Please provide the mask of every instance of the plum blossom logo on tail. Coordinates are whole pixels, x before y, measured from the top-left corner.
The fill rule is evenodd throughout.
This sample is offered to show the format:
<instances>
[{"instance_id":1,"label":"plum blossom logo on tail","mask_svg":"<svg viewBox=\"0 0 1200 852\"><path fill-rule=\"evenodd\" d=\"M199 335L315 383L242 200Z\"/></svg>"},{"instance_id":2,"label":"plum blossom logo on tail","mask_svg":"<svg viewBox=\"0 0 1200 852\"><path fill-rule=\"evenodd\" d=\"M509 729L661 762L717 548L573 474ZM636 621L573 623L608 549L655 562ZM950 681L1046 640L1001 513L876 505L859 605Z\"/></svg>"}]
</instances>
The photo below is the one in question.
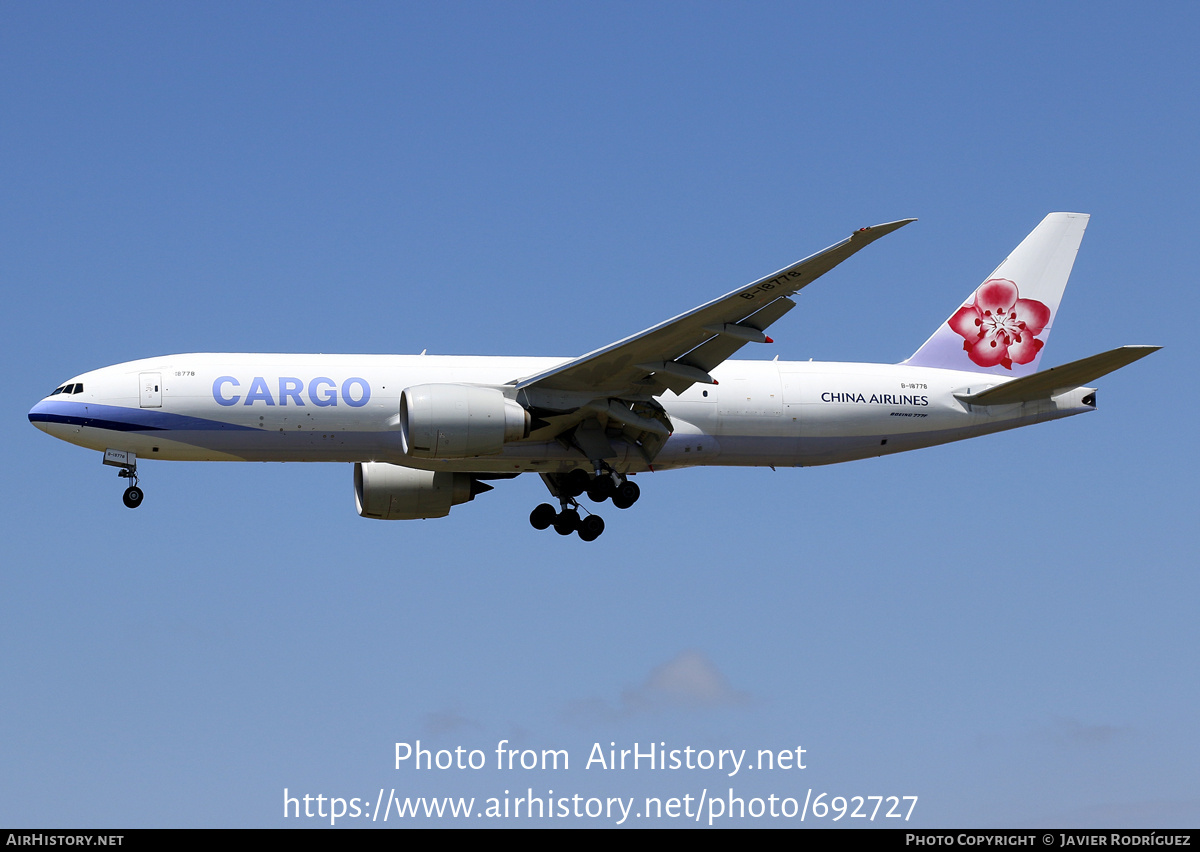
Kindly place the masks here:
<instances>
[{"instance_id":1,"label":"plum blossom logo on tail","mask_svg":"<svg viewBox=\"0 0 1200 852\"><path fill-rule=\"evenodd\" d=\"M981 367L992 367L998 365L1010 370L1013 364L1026 364L1034 360L1045 343L1038 338L1051 319L1050 309L1040 301L1020 298L1016 283L1007 279L990 279L978 287L971 303L963 306L947 321L950 328L964 338L963 348L972 362Z\"/></svg>"}]
</instances>

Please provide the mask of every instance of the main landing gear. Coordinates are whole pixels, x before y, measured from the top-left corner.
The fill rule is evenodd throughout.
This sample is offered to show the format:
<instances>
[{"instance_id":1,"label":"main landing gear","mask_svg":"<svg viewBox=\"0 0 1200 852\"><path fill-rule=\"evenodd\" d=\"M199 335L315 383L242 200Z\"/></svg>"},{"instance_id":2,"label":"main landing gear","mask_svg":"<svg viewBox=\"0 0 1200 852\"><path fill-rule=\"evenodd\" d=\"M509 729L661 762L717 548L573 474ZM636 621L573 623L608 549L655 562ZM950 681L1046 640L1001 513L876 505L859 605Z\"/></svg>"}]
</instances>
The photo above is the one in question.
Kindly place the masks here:
<instances>
[{"instance_id":1,"label":"main landing gear","mask_svg":"<svg viewBox=\"0 0 1200 852\"><path fill-rule=\"evenodd\" d=\"M561 511L556 511L550 503L539 504L530 514L530 523L535 529L543 530L552 526L558 534L565 536L575 531L583 541L594 541L604 530L605 524L600 516L589 513L581 518L578 497L585 493L592 502L601 502L610 499L617 508L626 509L633 505L640 496L640 487L610 470L601 470L593 477L580 468L565 475L556 475L551 481L560 501Z\"/></svg>"}]
</instances>

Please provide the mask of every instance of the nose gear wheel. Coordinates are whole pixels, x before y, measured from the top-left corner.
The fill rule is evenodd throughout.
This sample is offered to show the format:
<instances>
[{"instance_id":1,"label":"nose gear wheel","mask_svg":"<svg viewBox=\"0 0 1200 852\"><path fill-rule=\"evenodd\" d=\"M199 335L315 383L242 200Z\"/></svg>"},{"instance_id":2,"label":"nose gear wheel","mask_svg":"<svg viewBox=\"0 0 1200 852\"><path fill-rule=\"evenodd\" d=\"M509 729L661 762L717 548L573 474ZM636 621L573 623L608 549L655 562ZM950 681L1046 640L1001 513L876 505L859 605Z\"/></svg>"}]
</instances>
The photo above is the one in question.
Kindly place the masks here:
<instances>
[{"instance_id":1,"label":"nose gear wheel","mask_svg":"<svg viewBox=\"0 0 1200 852\"><path fill-rule=\"evenodd\" d=\"M123 502L126 507L132 509L138 508L142 503L144 496L144 492L138 485L138 478L136 470L136 465L123 465L118 471L118 477L132 480L131 484L124 490L122 498Z\"/></svg>"}]
</instances>

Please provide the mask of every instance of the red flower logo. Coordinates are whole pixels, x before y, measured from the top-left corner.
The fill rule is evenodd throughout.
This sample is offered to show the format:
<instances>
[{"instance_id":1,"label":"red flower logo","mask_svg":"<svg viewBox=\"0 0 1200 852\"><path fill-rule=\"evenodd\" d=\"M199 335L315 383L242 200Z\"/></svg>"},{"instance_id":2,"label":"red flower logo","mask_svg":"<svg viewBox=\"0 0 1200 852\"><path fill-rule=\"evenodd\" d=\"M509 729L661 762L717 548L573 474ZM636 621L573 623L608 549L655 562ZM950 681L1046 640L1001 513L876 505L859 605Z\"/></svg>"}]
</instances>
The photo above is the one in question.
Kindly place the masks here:
<instances>
[{"instance_id":1,"label":"red flower logo","mask_svg":"<svg viewBox=\"0 0 1200 852\"><path fill-rule=\"evenodd\" d=\"M1011 371L1013 363L1026 364L1032 361L1044 345L1042 340L1037 339L1051 319L1051 312L1044 303L1031 299L1021 299L1016 284L1008 279L990 279L982 284L974 295L973 304L964 305L948 320L948 325L965 340L963 347L972 362L982 367L1002 366Z\"/></svg>"}]
</instances>

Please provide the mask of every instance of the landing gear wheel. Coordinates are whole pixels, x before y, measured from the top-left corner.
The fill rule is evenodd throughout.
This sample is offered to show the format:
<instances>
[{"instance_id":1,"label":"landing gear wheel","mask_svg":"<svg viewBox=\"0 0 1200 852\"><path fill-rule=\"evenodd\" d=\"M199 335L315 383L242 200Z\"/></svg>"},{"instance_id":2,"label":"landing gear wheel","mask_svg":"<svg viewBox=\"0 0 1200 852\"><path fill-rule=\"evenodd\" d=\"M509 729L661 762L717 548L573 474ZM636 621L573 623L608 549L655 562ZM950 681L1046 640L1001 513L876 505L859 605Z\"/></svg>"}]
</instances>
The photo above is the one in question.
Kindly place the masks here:
<instances>
[{"instance_id":1,"label":"landing gear wheel","mask_svg":"<svg viewBox=\"0 0 1200 852\"><path fill-rule=\"evenodd\" d=\"M615 493L616 487L610 475L602 474L591 481L587 490L587 496L594 502L603 502Z\"/></svg>"},{"instance_id":2,"label":"landing gear wheel","mask_svg":"<svg viewBox=\"0 0 1200 852\"><path fill-rule=\"evenodd\" d=\"M537 506L531 513L529 517L530 522L533 527L538 530L544 530L550 527L554 522L557 514L553 506L546 503Z\"/></svg>"},{"instance_id":3,"label":"landing gear wheel","mask_svg":"<svg viewBox=\"0 0 1200 852\"><path fill-rule=\"evenodd\" d=\"M557 533L564 536L569 535L580 527L580 518L578 513L575 509L567 508L557 515L553 523L554 528Z\"/></svg>"},{"instance_id":4,"label":"landing gear wheel","mask_svg":"<svg viewBox=\"0 0 1200 852\"><path fill-rule=\"evenodd\" d=\"M131 509L137 508L141 505L144 495L142 490L136 486L131 486L125 490L122 498L125 506Z\"/></svg>"},{"instance_id":5,"label":"landing gear wheel","mask_svg":"<svg viewBox=\"0 0 1200 852\"><path fill-rule=\"evenodd\" d=\"M626 481L617 486L615 493L613 494L612 501L615 506L620 509L625 509L629 508L637 501L640 496L640 490L639 486L632 482Z\"/></svg>"},{"instance_id":6,"label":"landing gear wheel","mask_svg":"<svg viewBox=\"0 0 1200 852\"><path fill-rule=\"evenodd\" d=\"M589 515L580 522L578 530L578 534L581 539L588 542L593 541L603 533L605 525L601 517L597 515Z\"/></svg>"},{"instance_id":7,"label":"landing gear wheel","mask_svg":"<svg viewBox=\"0 0 1200 852\"><path fill-rule=\"evenodd\" d=\"M584 470L578 468L569 472L566 476L564 482L564 491L566 496L573 499L584 493L591 483L591 476Z\"/></svg>"}]
</instances>

